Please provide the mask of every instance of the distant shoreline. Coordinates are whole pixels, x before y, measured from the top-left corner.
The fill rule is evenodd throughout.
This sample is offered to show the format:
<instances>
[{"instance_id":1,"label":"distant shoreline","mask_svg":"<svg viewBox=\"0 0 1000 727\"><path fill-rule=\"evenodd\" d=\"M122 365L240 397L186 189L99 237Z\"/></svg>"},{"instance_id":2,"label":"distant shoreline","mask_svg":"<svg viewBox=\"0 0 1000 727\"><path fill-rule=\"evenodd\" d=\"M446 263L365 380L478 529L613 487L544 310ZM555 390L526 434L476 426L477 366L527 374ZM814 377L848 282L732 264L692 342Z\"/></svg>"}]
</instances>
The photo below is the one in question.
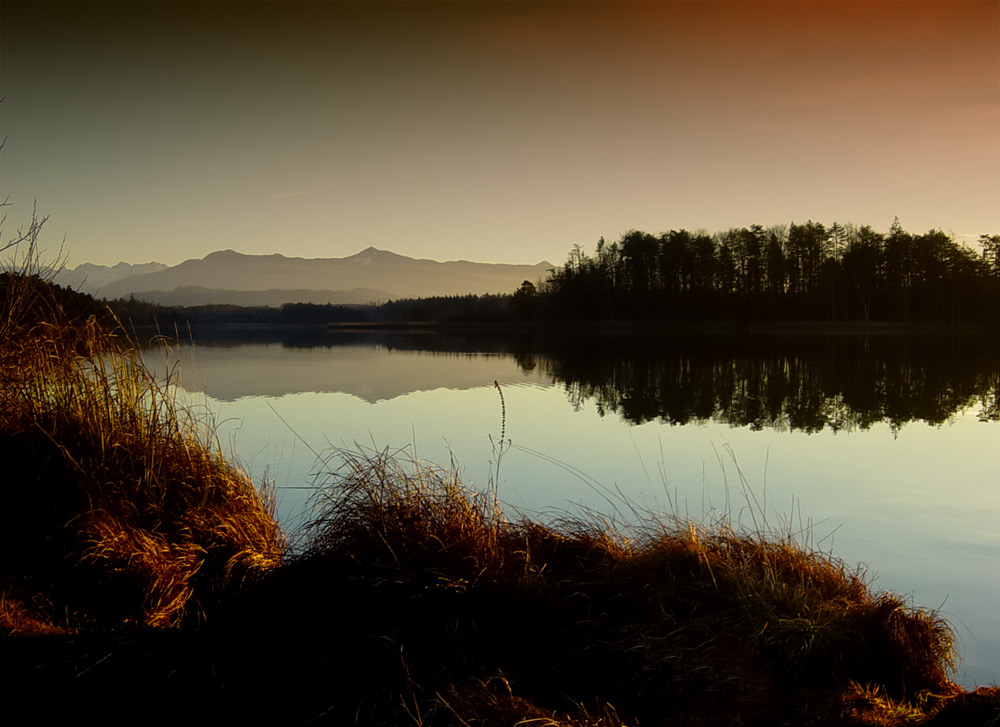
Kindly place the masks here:
<instances>
[{"instance_id":1,"label":"distant shoreline","mask_svg":"<svg viewBox=\"0 0 1000 727\"><path fill-rule=\"evenodd\" d=\"M947 326L927 323L881 322L868 323L816 321L740 322L673 322L553 320L549 321L392 321L366 322L335 322L326 324L327 330L338 331L363 332L367 330L382 332L395 330L413 332L425 329L429 332L438 331L471 330L501 333L555 333L564 335L641 334L671 335L678 334L754 334L808 336L815 335L894 335L907 334L962 335L979 333L993 329L980 325Z\"/></svg>"},{"instance_id":2,"label":"distant shoreline","mask_svg":"<svg viewBox=\"0 0 1000 727\"><path fill-rule=\"evenodd\" d=\"M965 336L996 332L994 327L978 324L951 326L929 323L881 322L782 321L768 322L688 322L549 320L541 321L480 321L440 320L436 321L369 321L314 323L288 322L203 322L167 327L145 324L127 326L129 330L144 334L184 337L185 331L319 331L359 333L371 332L375 333L398 332L412 333L463 332L504 335L529 335L538 334L564 336L619 335L652 335L658 337L680 335L758 335L783 337L893 335Z\"/></svg>"}]
</instances>

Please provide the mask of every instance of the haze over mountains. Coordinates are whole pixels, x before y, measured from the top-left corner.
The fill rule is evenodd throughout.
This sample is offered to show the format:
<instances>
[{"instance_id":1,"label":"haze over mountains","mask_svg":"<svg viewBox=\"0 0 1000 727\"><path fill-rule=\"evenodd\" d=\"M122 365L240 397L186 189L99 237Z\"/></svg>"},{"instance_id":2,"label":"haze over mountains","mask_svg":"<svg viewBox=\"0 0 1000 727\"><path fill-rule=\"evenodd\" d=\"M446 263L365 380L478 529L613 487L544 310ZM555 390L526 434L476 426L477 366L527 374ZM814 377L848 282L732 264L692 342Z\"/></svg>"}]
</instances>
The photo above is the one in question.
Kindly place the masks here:
<instances>
[{"instance_id":1,"label":"haze over mountains","mask_svg":"<svg viewBox=\"0 0 1000 727\"><path fill-rule=\"evenodd\" d=\"M229 250L214 252L201 259L190 259L170 268L157 262L133 266L123 263L110 267L85 264L71 270L60 270L54 282L106 299L135 298L168 305L228 304L277 306L296 302L344 304L378 303L393 299L474 294L511 293L526 280L535 282L546 277L552 265L545 261L532 265L489 264L464 261L442 262L412 258L370 247L354 255L343 258L300 258L281 255L248 255Z\"/></svg>"},{"instance_id":2,"label":"haze over mountains","mask_svg":"<svg viewBox=\"0 0 1000 727\"><path fill-rule=\"evenodd\" d=\"M95 294L105 286L130 276L158 272L168 268L165 264L154 262L133 265L124 262L120 262L113 266L107 266L84 263L74 268L63 268L55 274L53 281L63 286L72 288L80 292Z\"/></svg>"}]
</instances>

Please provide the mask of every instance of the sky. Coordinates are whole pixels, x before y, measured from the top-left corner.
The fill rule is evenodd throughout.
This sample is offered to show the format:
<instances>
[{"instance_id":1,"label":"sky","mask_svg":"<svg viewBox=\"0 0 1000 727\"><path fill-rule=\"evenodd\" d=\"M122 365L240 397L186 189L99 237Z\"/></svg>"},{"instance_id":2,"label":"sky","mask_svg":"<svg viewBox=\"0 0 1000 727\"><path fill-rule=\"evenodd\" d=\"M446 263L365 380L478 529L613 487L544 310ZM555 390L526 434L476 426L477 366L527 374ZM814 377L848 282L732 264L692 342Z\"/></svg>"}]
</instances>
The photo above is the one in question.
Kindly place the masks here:
<instances>
[{"instance_id":1,"label":"sky","mask_svg":"<svg viewBox=\"0 0 1000 727\"><path fill-rule=\"evenodd\" d=\"M0 154L0 195L10 202L4 240L29 219L33 203L48 218L41 241L50 257L63 245L68 265L160 262L171 265L221 249L302 257L345 257L371 246L419 258L515 263L564 262L574 244L592 251L599 237L615 240L630 229L658 232L814 221L865 224L886 232L896 216L911 233L941 228L964 242L1000 232L1000 1L857 0L629 2L115 2L1 2L0 10L0 126L7 143Z\"/></svg>"}]
</instances>

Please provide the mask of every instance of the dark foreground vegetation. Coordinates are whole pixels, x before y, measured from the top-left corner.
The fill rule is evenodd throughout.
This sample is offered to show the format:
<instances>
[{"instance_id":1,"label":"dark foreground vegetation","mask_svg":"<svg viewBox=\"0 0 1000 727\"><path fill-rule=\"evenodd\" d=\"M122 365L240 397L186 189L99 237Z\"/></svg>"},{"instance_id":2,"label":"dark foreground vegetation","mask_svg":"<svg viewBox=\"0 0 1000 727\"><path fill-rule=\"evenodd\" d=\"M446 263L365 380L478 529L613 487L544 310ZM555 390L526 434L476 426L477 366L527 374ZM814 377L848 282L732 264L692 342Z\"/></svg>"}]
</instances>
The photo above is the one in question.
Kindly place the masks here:
<instances>
[{"instance_id":1,"label":"dark foreground vegetation","mask_svg":"<svg viewBox=\"0 0 1000 727\"><path fill-rule=\"evenodd\" d=\"M389 453L341 453L304 543L287 545L265 493L220 454L209 425L177 402L167 382L155 381L121 332L96 317L72 311L50 285L28 272L4 276L0 288L0 436L8 498L0 516L0 678L10 714L104 717L104 721L236 721L386 725L986 725L998 715L999 689L965 692L950 680L955 659L952 630L936 613L914 607L895 594L872 591L861 573L782 534L735 532L722 522L707 526L651 515L622 531L596 517L549 522L507 517L492 491L474 492L449 471L405 465Z\"/></svg>"}]
</instances>

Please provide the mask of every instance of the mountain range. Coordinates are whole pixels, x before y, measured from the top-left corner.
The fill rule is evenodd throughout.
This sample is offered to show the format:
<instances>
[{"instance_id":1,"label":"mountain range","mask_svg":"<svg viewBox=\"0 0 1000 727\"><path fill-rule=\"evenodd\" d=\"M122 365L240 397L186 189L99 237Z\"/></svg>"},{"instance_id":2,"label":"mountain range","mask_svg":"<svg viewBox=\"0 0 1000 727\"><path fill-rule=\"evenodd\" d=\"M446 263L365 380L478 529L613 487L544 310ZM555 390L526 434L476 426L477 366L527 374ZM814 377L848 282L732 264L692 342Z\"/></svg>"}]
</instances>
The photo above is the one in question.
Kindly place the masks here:
<instances>
[{"instance_id":1,"label":"mountain range","mask_svg":"<svg viewBox=\"0 0 1000 727\"><path fill-rule=\"evenodd\" d=\"M168 268L165 264L154 262L139 264L129 264L122 261L113 266L106 266L84 263L74 268L63 268L57 271L54 276L54 282L65 287L69 287L81 292L96 294L102 287L130 276L158 272Z\"/></svg>"},{"instance_id":2,"label":"mountain range","mask_svg":"<svg viewBox=\"0 0 1000 727\"><path fill-rule=\"evenodd\" d=\"M296 302L346 304L376 303L402 298L514 292L525 280L535 282L544 278L553 266L545 261L532 265L478 263L461 260L444 262L413 258L370 247L354 255L342 258L300 258L281 255L250 255L228 250L214 252L201 259L190 259L172 267L153 262L135 266L124 263L111 267L88 264L59 271L53 282L107 299L130 297L168 305L232 304L248 306L261 305L275 306Z\"/></svg>"}]
</instances>

